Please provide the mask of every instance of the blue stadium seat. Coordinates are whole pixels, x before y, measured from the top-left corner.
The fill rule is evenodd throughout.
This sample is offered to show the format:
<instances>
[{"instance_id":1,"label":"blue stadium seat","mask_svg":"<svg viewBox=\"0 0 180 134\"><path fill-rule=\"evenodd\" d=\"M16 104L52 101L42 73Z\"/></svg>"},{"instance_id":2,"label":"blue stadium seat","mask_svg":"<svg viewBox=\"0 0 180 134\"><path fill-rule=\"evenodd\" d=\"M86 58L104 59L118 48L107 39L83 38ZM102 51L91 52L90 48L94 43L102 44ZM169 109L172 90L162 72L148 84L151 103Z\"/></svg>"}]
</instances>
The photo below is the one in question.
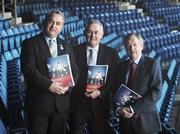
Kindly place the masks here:
<instances>
[{"instance_id":1,"label":"blue stadium seat","mask_svg":"<svg viewBox=\"0 0 180 134\"><path fill-rule=\"evenodd\" d=\"M31 37L31 32L28 25L23 25L23 28L26 35L26 39Z\"/></svg>"},{"instance_id":2,"label":"blue stadium seat","mask_svg":"<svg viewBox=\"0 0 180 134\"><path fill-rule=\"evenodd\" d=\"M19 48L21 45L20 33L19 32L17 27L15 27L11 30L13 30L15 42L15 48Z\"/></svg>"},{"instance_id":3,"label":"blue stadium seat","mask_svg":"<svg viewBox=\"0 0 180 134\"><path fill-rule=\"evenodd\" d=\"M117 34L114 32L110 34L103 37L101 41L102 44L106 44L110 41L117 37Z\"/></svg>"},{"instance_id":4,"label":"blue stadium seat","mask_svg":"<svg viewBox=\"0 0 180 134\"><path fill-rule=\"evenodd\" d=\"M8 36L8 46L9 50L11 50L15 48L15 42L13 41L15 41L14 37L14 33L13 33L12 29L7 29L6 32Z\"/></svg>"},{"instance_id":5,"label":"blue stadium seat","mask_svg":"<svg viewBox=\"0 0 180 134\"><path fill-rule=\"evenodd\" d=\"M168 89L168 85L166 81L163 81L162 90L161 97L160 98L156 104L159 114L160 113L162 108L163 102L166 95Z\"/></svg>"},{"instance_id":6,"label":"blue stadium seat","mask_svg":"<svg viewBox=\"0 0 180 134\"><path fill-rule=\"evenodd\" d=\"M20 56L17 49L12 49L11 52L13 59L19 58Z\"/></svg>"},{"instance_id":7,"label":"blue stadium seat","mask_svg":"<svg viewBox=\"0 0 180 134\"><path fill-rule=\"evenodd\" d=\"M13 60L13 57L10 51L6 51L5 53L4 51L4 56L6 60L6 61Z\"/></svg>"},{"instance_id":8,"label":"blue stadium seat","mask_svg":"<svg viewBox=\"0 0 180 134\"><path fill-rule=\"evenodd\" d=\"M23 26L19 26L18 29L18 30L20 34L20 37L22 43L25 38L26 40L26 34L23 28Z\"/></svg>"},{"instance_id":9,"label":"blue stadium seat","mask_svg":"<svg viewBox=\"0 0 180 134\"><path fill-rule=\"evenodd\" d=\"M8 51L8 36L5 30L2 30L0 34L1 34L1 42L2 48L2 52Z\"/></svg>"},{"instance_id":10,"label":"blue stadium seat","mask_svg":"<svg viewBox=\"0 0 180 134\"><path fill-rule=\"evenodd\" d=\"M11 18L3 18L3 29L5 29L5 30L10 28L10 22Z\"/></svg>"},{"instance_id":11,"label":"blue stadium seat","mask_svg":"<svg viewBox=\"0 0 180 134\"><path fill-rule=\"evenodd\" d=\"M0 96L6 109L8 109L8 101L7 94L7 90L3 83L0 81ZM2 80L2 79L1 78L1 80Z\"/></svg>"},{"instance_id":12,"label":"blue stadium seat","mask_svg":"<svg viewBox=\"0 0 180 134\"><path fill-rule=\"evenodd\" d=\"M0 32L3 28L3 21L1 15L0 18Z\"/></svg>"},{"instance_id":13,"label":"blue stadium seat","mask_svg":"<svg viewBox=\"0 0 180 134\"><path fill-rule=\"evenodd\" d=\"M173 74L176 64L177 64L175 59L173 59L170 63L169 69L168 70L167 75L170 81L172 78Z\"/></svg>"}]
</instances>

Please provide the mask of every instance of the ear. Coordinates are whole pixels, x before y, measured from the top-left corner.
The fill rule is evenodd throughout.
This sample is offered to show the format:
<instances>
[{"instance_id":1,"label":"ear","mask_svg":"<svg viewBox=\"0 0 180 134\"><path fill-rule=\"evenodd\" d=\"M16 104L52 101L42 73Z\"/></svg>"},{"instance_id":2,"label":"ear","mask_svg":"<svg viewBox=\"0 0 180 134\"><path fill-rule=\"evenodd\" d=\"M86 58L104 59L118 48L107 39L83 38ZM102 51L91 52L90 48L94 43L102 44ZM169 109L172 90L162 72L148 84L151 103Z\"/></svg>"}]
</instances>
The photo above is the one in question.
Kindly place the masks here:
<instances>
[{"instance_id":1,"label":"ear","mask_svg":"<svg viewBox=\"0 0 180 134\"><path fill-rule=\"evenodd\" d=\"M104 35L104 31L102 31L101 36L102 39Z\"/></svg>"}]
</instances>

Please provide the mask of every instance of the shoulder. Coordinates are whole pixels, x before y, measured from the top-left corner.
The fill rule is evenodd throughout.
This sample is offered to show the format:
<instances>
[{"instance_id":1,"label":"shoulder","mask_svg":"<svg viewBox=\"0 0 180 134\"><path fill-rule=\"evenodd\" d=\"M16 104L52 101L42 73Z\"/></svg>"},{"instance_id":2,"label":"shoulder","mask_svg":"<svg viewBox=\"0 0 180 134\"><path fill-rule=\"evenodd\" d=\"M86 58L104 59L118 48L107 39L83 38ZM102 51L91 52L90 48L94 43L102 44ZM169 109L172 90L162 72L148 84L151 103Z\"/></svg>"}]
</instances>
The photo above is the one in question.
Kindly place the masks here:
<instances>
[{"instance_id":1,"label":"shoulder","mask_svg":"<svg viewBox=\"0 0 180 134\"><path fill-rule=\"evenodd\" d=\"M151 64L155 63L159 61L158 59L154 59L150 57L146 56L142 57L144 58L144 62L145 62L149 64Z\"/></svg>"},{"instance_id":2,"label":"shoulder","mask_svg":"<svg viewBox=\"0 0 180 134\"><path fill-rule=\"evenodd\" d=\"M117 54L117 51L115 49L105 45L101 44L100 45L99 49L103 49L101 50L105 52L105 53L116 54Z\"/></svg>"},{"instance_id":3,"label":"shoulder","mask_svg":"<svg viewBox=\"0 0 180 134\"><path fill-rule=\"evenodd\" d=\"M147 67L152 67L150 68L156 67L154 68L159 67L160 67L160 60L158 59L154 59L147 56L144 56L144 61L143 59L144 63L145 65L146 63Z\"/></svg>"},{"instance_id":4,"label":"shoulder","mask_svg":"<svg viewBox=\"0 0 180 134\"><path fill-rule=\"evenodd\" d=\"M122 67L123 66L128 66L129 62L130 62L128 58L127 60L122 60L117 64Z\"/></svg>"},{"instance_id":5,"label":"shoulder","mask_svg":"<svg viewBox=\"0 0 180 134\"><path fill-rule=\"evenodd\" d=\"M77 45L73 47L74 51L78 51L83 50L86 48L86 44L84 42L83 44Z\"/></svg>"},{"instance_id":6,"label":"shoulder","mask_svg":"<svg viewBox=\"0 0 180 134\"><path fill-rule=\"evenodd\" d=\"M42 39L44 38L43 34L41 33L37 35L27 39L23 40L23 45L27 44L28 43L28 44L33 44L35 42L39 41L39 40L42 41ZM33 42L33 43L32 42Z\"/></svg>"}]
</instances>

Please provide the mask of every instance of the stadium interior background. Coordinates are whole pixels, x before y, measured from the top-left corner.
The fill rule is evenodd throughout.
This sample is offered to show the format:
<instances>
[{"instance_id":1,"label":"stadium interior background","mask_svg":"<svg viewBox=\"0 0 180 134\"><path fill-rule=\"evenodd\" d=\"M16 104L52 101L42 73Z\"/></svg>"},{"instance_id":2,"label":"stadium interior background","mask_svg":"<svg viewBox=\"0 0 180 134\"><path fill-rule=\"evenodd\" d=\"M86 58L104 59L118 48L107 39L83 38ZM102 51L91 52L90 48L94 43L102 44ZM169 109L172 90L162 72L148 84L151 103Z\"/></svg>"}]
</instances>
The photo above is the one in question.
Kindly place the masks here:
<instances>
[{"instance_id":1,"label":"stadium interior background","mask_svg":"<svg viewBox=\"0 0 180 134\"><path fill-rule=\"evenodd\" d=\"M157 103L158 110L160 115L163 128L162 134L176 134L180 133L180 81L179 83L180 71L180 9L179 0L110 0L1 0L0 5L1 6L0 11L0 134L12 133L13 134L28 134L27 128L26 115L23 108L24 104L25 90L24 80L20 68L20 60L19 58L23 39L29 38L41 32L42 28L42 22L44 19L46 14L53 9L58 9L64 12L66 18L64 28L59 36L67 40L71 44L75 44L77 45L85 42L85 38L83 34L84 26L87 20L93 18L100 20L104 24L105 35L101 42L102 43L117 50L120 58L122 59L126 59L127 55L123 46L123 40L124 36L131 32L138 32L142 34L145 46L144 53L145 54L153 58L161 60L163 79L163 88L161 97ZM112 111L109 122L113 127L115 132L118 134L118 120ZM89 133L86 130L85 133Z\"/></svg>"}]
</instances>

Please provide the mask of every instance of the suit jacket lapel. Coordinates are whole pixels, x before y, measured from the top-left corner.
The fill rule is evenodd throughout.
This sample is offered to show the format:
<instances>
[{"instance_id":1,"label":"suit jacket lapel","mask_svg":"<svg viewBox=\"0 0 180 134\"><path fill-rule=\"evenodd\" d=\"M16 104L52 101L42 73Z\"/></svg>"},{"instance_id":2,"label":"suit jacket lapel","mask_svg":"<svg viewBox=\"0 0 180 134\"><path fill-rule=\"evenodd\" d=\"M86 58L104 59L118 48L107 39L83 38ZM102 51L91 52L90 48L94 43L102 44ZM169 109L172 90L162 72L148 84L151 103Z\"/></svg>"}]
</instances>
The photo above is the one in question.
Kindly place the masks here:
<instances>
[{"instance_id":1,"label":"suit jacket lapel","mask_svg":"<svg viewBox=\"0 0 180 134\"><path fill-rule=\"evenodd\" d=\"M136 81L140 81L139 76L141 73L142 72L144 71L144 57L143 54L138 64L135 74L134 78L133 85L132 87L136 87L136 83L139 83ZM138 91L138 89L136 88L133 89L136 91Z\"/></svg>"},{"instance_id":2,"label":"suit jacket lapel","mask_svg":"<svg viewBox=\"0 0 180 134\"><path fill-rule=\"evenodd\" d=\"M87 66L87 48L86 50L87 45L85 43L82 47L82 52L81 50L82 54L82 57L81 55L82 59L81 58L82 62L84 65L81 66Z\"/></svg>"},{"instance_id":3,"label":"suit jacket lapel","mask_svg":"<svg viewBox=\"0 0 180 134\"><path fill-rule=\"evenodd\" d=\"M58 38L57 39L57 45L58 55L62 55L66 53L66 47L65 43L62 39Z\"/></svg>"},{"instance_id":4,"label":"suit jacket lapel","mask_svg":"<svg viewBox=\"0 0 180 134\"><path fill-rule=\"evenodd\" d=\"M40 47L39 50L40 48L40 53L41 51L43 55L47 58L47 57L51 57L51 56L48 45L46 41L43 33L42 34L41 32L40 37L38 41L38 43Z\"/></svg>"},{"instance_id":5,"label":"suit jacket lapel","mask_svg":"<svg viewBox=\"0 0 180 134\"><path fill-rule=\"evenodd\" d=\"M126 74L125 72L126 75L125 76L125 84L127 84L129 76L130 70L130 59L128 59L125 63L125 66L124 66Z\"/></svg>"},{"instance_id":6,"label":"suit jacket lapel","mask_svg":"<svg viewBox=\"0 0 180 134\"><path fill-rule=\"evenodd\" d=\"M99 48L97 58L97 64L104 64L103 61L105 60L103 60L105 52L103 47L100 43L99 46Z\"/></svg>"}]
</instances>

